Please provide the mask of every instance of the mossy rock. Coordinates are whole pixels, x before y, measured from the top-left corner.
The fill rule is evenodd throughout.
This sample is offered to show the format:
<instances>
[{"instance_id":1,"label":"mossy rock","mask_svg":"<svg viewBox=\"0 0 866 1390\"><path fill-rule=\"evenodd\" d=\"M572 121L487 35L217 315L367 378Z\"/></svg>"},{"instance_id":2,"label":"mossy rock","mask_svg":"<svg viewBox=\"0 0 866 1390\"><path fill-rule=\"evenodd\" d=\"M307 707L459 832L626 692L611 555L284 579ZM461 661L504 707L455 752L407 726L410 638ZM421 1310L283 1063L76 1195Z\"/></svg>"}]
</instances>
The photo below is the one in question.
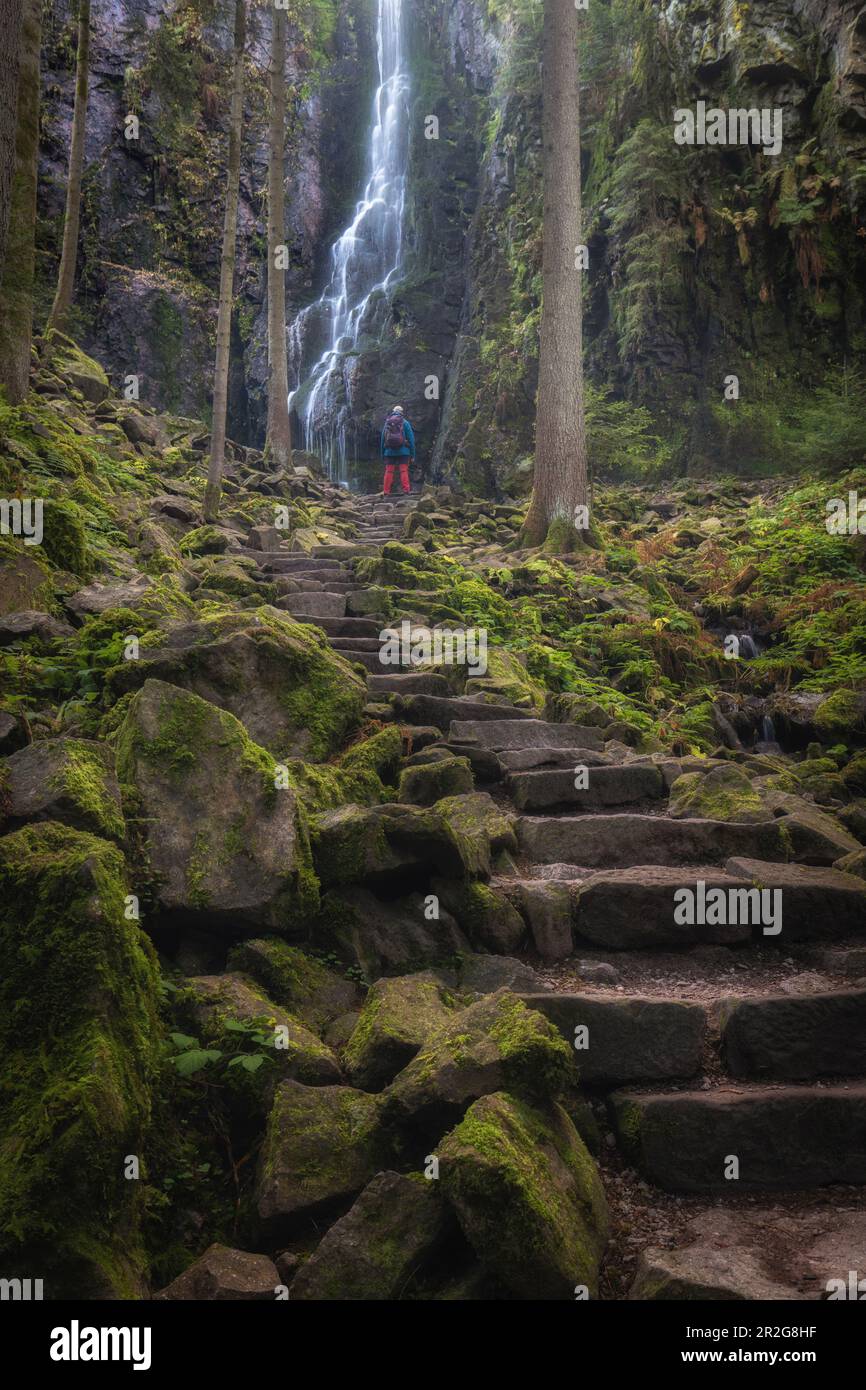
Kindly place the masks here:
<instances>
[{"instance_id":1,"label":"mossy rock","mask_svg":"<svg viewBox=\"0 0 866 1390\"><path fill-rule=\"evenodd\" d=\"M161 646L113 668L106 677L109 694L117 698L152 677L191 690L232 713L245 724L250 736L279 758L326 759L343 746L347 738L357 729L366 697L366 687L350 664L330 649L323 635L312 625L299 623L272 607L209 614L198 621L168 630Z\"/></svg>"},{"instance_id":2,"label":"mossy rock","mask_svg":"<svg viewBox=\"0 0 866 1390\"><path fill-rule=\"evenodd\" d=\"M520 913L505 894L479 881L463 882L434 879L430 885L448 912L452 914L476 950L488 951L500 956L513 954L526 936L526 925Z\"/></svg>"},{"instance_id":3,"label":"mossy rock","mask_svg":"<svg viewBox=\"0 0 866 1390\"><path fill-rule=\"evenodd\" d=\"M180 549L182 554L194 556L219 555L226 551L229 541L228 534L212 524L205 524L186 533L180 541Z\"/></svg>"},{"instance_id":4,"label":"mossy rock","mask_svg":"<svg viewBox=\"0 0 866 1390\"><path fill-rule=\"evenodd\" d=\"M866 697L863 693L846 690L838 690L821 702L815 711L813 717L814 726L819 735L828 742L837 739L849 739L854 735L862 735L866 730Z\"/></svg>"},{"instance_id":5,"label":"mossy rock","mask_svg":"<svg viewBox=\"0 0 866 1390\"><path fill-rule=\"evenodd\" d=\"M365 806L384 802L393 796L402 750L402 736L398 726L389 726L354 744L334 762L324 765L292 760L288 766L289 780L311 815L350 803Z\"/></svg>"},{"instance_id":6,"label":"mossy rock","mask_svg":"<svg viewBox=\"0 0 866 1390\"><path fill-rule=\"evenodd\" d=\"M565 1111L557 1104L538 1109L510 1094L500 1093L480 1098L469 1109L460 1125L438 1146L442 1186L466 1236L487 1271L520 1300L573 1299L579 1285L593 1298L597 1293L599 1267L608 1232L607 1204L596 1166Z\"/></svg>"},{"instance_id":7,"label":"mossy rock","mask_svg":"<svg viewBox=\"0 0 866 1390\"><path fill-rule=\"evenodd\" d=\"M231 1025L238 1022L246 1024L259 1023L263 1033L274 1036L273 1059L265 1052L265 1063L254 1073L245 1072L242 1068L227 1068L226 1078L254 1088L257 1096L269 1095L277 1081L287 1076L308 1085L339 1084L342 1078L338 1059L306 1025L286 1009L277 1005L252 981L235 972L220 975L195 977L188 982L193 998L193 1012L197 1028L208 1045L219 1048L232 1043Z\"/></svg>"},{"instance_id":8,"label":"mossy rock","mask_svg":"<svg viewBox=\"0 0 866 1390\"><path fill-rule=\"evenodd\" d=\"M694 772L685 774L676 779L671 788L669 814L674 818L710 820L739 823L759 823L773 820L772 812L766 807L746 774L737 765L715 766L706 773Z\"/></svg>"},{"instance_id":9,"label":"mossy rock","mask_svg":"<svg viewBox=\"0 0 866 1390\"><path fill-rule=\"evenodd\" d=\"M335 973L309 954L278 937L261 937L239 943L229 952L228 967L252 977L278 1005L290 1010L319 1035L334 1020L357 1009L362 997L359 987L351 981Z\"/></svg>"},{"instance_id":10,"label":"mossy rock","mask_svg":"<svg viewBox=\"0 0 866 1390\"><path fill-rule=\"evenodd\" d=\"M455 1121L472 1101L505 1087L537 1099L555 1097L575 1083L576 1071L572 1050L549 1021L506 990L498 990L453 1015L430 1039L385 1092L386 1115L393 1123L431 1133Z\"/></svg>"},{"instance_id":11,"label":"mossy rock","mask_svg":"<svg viewBox=\"0 0 866 1390\"><path fill-rule=\"evenodd\" d=\"M123 840L125 832L119 789L115 775L113 754L108 746L92 740L65 738L32 743L11 756L5 766L8 782L8 816L14 822L33 820L53 820L112 839ZM0 805L0 824L3 819L3 809Z\"/></svg>"},{"instance_id":12,"label":"mossy rock","mask_svg":"<svg viewBox=\"0 0 866 1390\"><path fill-rule=\"evenodd\" d=\"M351 1083L362 1090L380 1091L417 1053L430 1034L445 1021L456 1005L455 999L436 976L428 972L404 977L380 979L370 988L359 1018L343 1054L343 1063Z\"/></svg>"},{"instance_id":13,"label":"mossy rock","mask_svg":"<svg viewBox=\"0 0 866 1390\"><path fill-rule=\"evenodd\" d=\"M45 1276L47 1297L141 1297L144 1262L139 1226L143 1211L144 1183L126 1180L124 1169L129 1154L138 1157L145 1177L151 1094L160 1063L161 1031L157 1014L158 974L151 945L125 911L127 887L123 857L116 847L88 833L50 822L21 829L0 840L0 1146L0 1254L4 1275Z\"/></svg>"},{"instance_id":14,"label":"mossy rock","mask_svg":"<svg viewBox=\"0 0 866 1390\"><path fill-rule=\"evenodd\" d=\"M843 767L841 774L846 790L850 795L857 796L866 795L866 753L860 753Z\"/></svg>"},{"instance_id":15,"label":"mossy rock","mask_svg":"<svg viewBox=\"0 0 866 1390\"><path fill-rule=\"evenodd\" d=\"M304 931L318 904L318 885L313 871L306 818L291 788L279 786L275 759L249 738L242 724L227 712L192 693L157 680L148 680L129 704L117 737L117 768L127 811L139 828L140 869L162 910L198 919L198 924L238 934L244 927L257 934L264 926L290 933Z\"/></svg>"},{"instance_id":16,"label":"mossy rock","mask_svg":"<svg viewBox=\"0 0 866 1390\"><path fill-rule=\"evenodd\" d=\"M432 762L404 769L400 777L398 796L399 802L425 806L430 806L446 797L473 792L474 779L471 767L467 759L455 756L447 757Z\"/></svg>"},{"instance_id":17,"label":"mossy rock","mask_svg":"<svg viewBox=\"0 0 866 1390\"><path fill-rule=\"evenodd\" d=\"M477 792L466 795L454 795L438 801L433 808L453 834L464 846L464 857L472 876L489 877L493 859L500 851L517 854L517 841L513 826L515 820L503 811L488 793Z\"/></svg>"},{"instance_id":18,"label":"mossy rock","mask_svg":"<svg viewBox=\"0 0 866 1390\"><path fill-rule=\"evenodd\" d=\"M289 1079L277 1088L261 1149L256 1184L257 1213L265 1238L275 1241L301 1232L315 1234L320 1217L358 1193L387 1162L391 1150L381 1124L382 1099L346 1086L308 1087Z\"/></svg>"}]
</instances>

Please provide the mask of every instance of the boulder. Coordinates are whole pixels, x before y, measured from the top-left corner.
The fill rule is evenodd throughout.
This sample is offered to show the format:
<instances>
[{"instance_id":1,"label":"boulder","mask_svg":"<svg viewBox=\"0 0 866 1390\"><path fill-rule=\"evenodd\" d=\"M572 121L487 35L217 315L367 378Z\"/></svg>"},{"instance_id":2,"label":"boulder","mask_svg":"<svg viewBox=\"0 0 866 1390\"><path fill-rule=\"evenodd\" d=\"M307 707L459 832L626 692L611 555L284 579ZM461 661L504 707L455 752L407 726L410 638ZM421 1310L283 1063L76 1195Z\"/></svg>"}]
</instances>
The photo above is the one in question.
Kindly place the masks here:
<instances>
[{"instance_id":1,"label":"boulder","mask_svg":"<svg viewBox=\"0 0 866 1390\"><path fill-rule=\"evenodd\" d=\"M522 961L506 956L467 953L461 956L459 979L460 989L464 992L472 992L478 994L491 994L504 987L516 991L539 992L546 987L533 969Z\"/></svg>"},{"instance_id":2,"label":"boulder","mask_svg":"<svg viewBox=\"0 0 866 1390\"><path fill-rule=\"evenodd\" d=\"M468 760L463 757L446 757L420 765L405 768L401 774L398 793L398 801L422 806L431 806L442 798L472 792L474 784L473 774Z\"/></svg>"},{"instance_id":3,"label":"boulder","mask_svg":"<svg viewBox=\"0 0 866 1390\"><path fill-rule=\"evenodd\" d=\"M242 724L229 713L185 690L151 678L132 699L119 733L116 762L127 809L141 826L141 848L159 908L236 934L246 929L253 936L264 927L285 931L304 928L317 900L303 818L290 787L277 789L273 757L250 740Z\"/></svg>"},{"instance_id":4,"label":"boulder","mask_svg":"<svg viewBox=\"0 0 866 1390\"><path fill-rule=\"evenodd\" d=\"M277 1087L261 1150L256 1181L256 1208L267 1239L275 1241L297 1230L316 1231L316 1220L339 1203L355 1196L387 1162L388 1152L381 1126L381 1098L344 1086L309 1087L288 1079Z\"/></svg>"},{"instance_id":5,"label":"boulder","mask_svg":"<svg viewBox=\"0 0 866 1390\"><path fill-rule=\"evenodd\" d=\"M12 825L32 820L57 821L113 839L122 840L126 833L111 749L94 740L59 738L29 744L15 753L0 767L0 786L5 779L5 813ZM4 805L0 801L0 824L3 820Z\"/></svg>"},{"instance_id":6,"label":"boulder","mask_svg":"<svg viewBox=\"0 0 866 1390\"><path fill-rule=\"evenodd\" d=\"M340 747L358 722L365 698L364 685L350 665L331 649L315 628L297 622L266 605L169 628L161 648L148 648L137 662L127 661L109 671L107 682L114 696L139 687L148 678L158 679L192 691L242 720L251 737L279 758L302 757L325 760Z\"/></svg>"},{"instance_id":7,"label":"boulder","mask_svg":"<svg viewBox=\"0 0 866 1390\"><path fill-rule=\"evenodd\" d=\"M356 888L352 890L331 890L323 896L319 930L358 966L365 980L372 981L382 975L399 974L440 964L469 949L469 943L450 914L441 910L436 917L430 915L427 898L418 893L408 895L397 901L381 900L368 890Z\"/></svg>"},{"instance_id":8,"label":"boulder","mask_svg":"<svg viewBox=\"0 0 866 1390\"><path fill-rule=\"evenodd\" d=\"M319 815L313 823L313 851L316 868L324 887L362 883L375 888L406 881L414 871L424 875L434 872L450 878L465 879L477 868L480 856L473 839L451 824L437 807L427 808L393 804L366 808L350 805Z\"/></svg>"},{"instance_id":9,"label":"boulder","mask_svg":"<svg viewBox=\"0 0 866 1390\"><path fill-rule=\"evenodd\" d=\"M361 1193L348 1213L333 1225L291 1285L291 1300L342 1300L393 1301L401 1298L410 1282L442 1244L454 1221L433 1181L388 1171L377 1174Z\"/></svg>"},{"instance_id":10,"label":"boulder","mask_svg":"<svg viewBox=\"0 0 866 1390\"><path fill-rule=\"evenodd\" d=\"M765 1272L757 1251L715 1246L706 1241L680 1250L648 1249L642 1252L633 1284L628 1295L629 1301L772 1301L797 1300L800 1296L797 1292L769 1277Z\"/></svg>"},{"instance_id":11,"label":"boulder","mask_svg":"<svg viewBox=\"0 0 866 1390\"><path fill-rule=\"evenodd\" d=\"M115 608L135 609L150 599L153 582L147 575L139 574L121 583L109 584L95 582L79 590L65 600L65 606L73 614L82 619L89 615L100 614ZM135 666L139 663L128 662L127 666Z\"/></svg>"},{"instance_id":12,"label":"boulder","mask_svg":"<svg viewBox=\"0 0 866 1390\"><path fill-rule=\"evenodd\" d=\"M350 1082L362 1090L380 1091L411 1061L431 1034L447 1020L457 1003L434 974L425 972L403 977L380 979L371 986L357 1022L343 1054L343 1063Z\"/></svg>"},{"instance_id":13,"label":"boulder","mask_svg":"<svg viewBox=\"0 0 866 1390\"><path fill-rule=\"evenodd\" d=\"M450 796L437 802L434 809L463 848L463 860L472 876L489 877L493 859L502 850L512 854L517 853L517 840L514 830L514 818L505 813L487 792L477 792L466 795Z\"/></svg>"},{"instance_id":14,"label":"boulder","mask_svg":"<svg viewBox=\"0 0 866 1390\"><path fill-rule=\"evenodd\" d=\"M220 975L194 977L188 983L194 997L193 1014L202 1037L209 1046L220 1046L231 1040L231 1028L234 1023L261 1023L263 1032L279 1040L273 1047L273 1066L269 1062L255 1074L256 1081L264 1083L266 1090L278 1078L286 1076L309 1085L339 1084L343 1077L336 1056L297 1018L278 1006L244 977L231 971Z\"/></svg>"},{"instance_id":15,"label":"boulder","mask_svg":"<svg viewBox=\"0 0 866 1390\"><path fill-rule=\"evenodd\" d=\"M516 1298L530 1300L573 1299L579 1285L593 1297L597 1294L599 1265L607 1237L608 1219L606 1201L596 1166L565 1111L555 1104L539 1110L509 1094L497 1093L476 1100L460 1124L438 1147L442 1186L465 1235L486 1270Z\"/></svg>"},{"instance_id":16,"label":"boulder","mask_svg":"<svg viewBox=\"0 0 866 1390\"><path fill-rule=\"evenodd\" d=\"M572 884L538 879L503 881L503 890L518 908L530 931L533 943L540 958L546 962L554 962L568 958L573 951L573 925L575 914L575 897Z\"/></svg>"},{"instance_id":17,"label":"boulder","mask_svg":"<svg viewBox=\"0 0 866 1390\"><path fill-rule=\"evenodd\" d=\"M682 774L672 785L670 795L669 813L673 818L710 820L720 822L753 823L771 821L774 814L767 807L745 773L735 764L714 767L705 774L695 772Z\"/></svg>"},{"instance_id":18,"label":"boulder","mask_svg":"<svg viewBox=\"0 0 866 1390\"><path fill-rule=\"evenodd\" d=\"M274 1263L267 1256L233 1249L214 1242L189 1268L162 1291L154 1295L155 1300L172 1301L264 1301L273 1302L277 1291L283 1282Z\"/></svg>"},{"instance_id":19,"label":"boulder","mask_svg":"<svg viewBox=\"0 0 866 1390\"><path fill-rule=\"evenodd\" d=\"M573 1052L552 1025L536 1011L527 1009L521 1000L504 989L455 1013L431 1036L411 1063L396 1078L384 1094L387 1118L430 1133L454 1122L473 1100L506 1087L540 1098L555 1096L575 1080Z\"/></svg>"},{"instance_id":20,"label":"boulder","mask_svg":"<svg viewBox=\"0 0 866 1390\"><path fill-rule=\"evenodd\" d=\"M29 609L0 616L0 649L22 640L31 639L46 643L72 635L74 629L66 623L38 610Z\"/></svg>"},{"instance_id":21,"label":"boulder","mask_svg":"<svg viewBox=\"0 0 866 1390\"><path fill-rule=\"evenodd\" d=\"M506 955L518 948L527 932L523 918L504 892L480 882L462 882L434 878L430 884L431 891L454 918L473 946L479 949Z\"/></svg>"},{"instance_id":22,"label":"boulder","mask_svg":"<svg viewBox=\"0 0 866 1390\"><path fill-rule=\"evenodd\" d=\"M0 839L0 1133L0 1261L5 1277L44 1275L46 1295L60 1299L142 1297L141 1252L142 1185L124 1177L124 1155L148 1153L152 1087L163 1065L157 967L151 944L124 911L128 888L121 851L101 838L52 822L25 827Z\"/></svg>"},{"instance_id":23,"label":"boulder","mask_svg":"<svg viewBox=\"0 0 866 1390\"><path fill-rule=\"evenodd\" d=\"M360 1007L362 995L358 985L328 968L301 949L291 945L280 937L272 936L242 941L231 949L228 959L228 968L252 977L275 1003L289 1010L319 1035L335 1019Z\"/></svg>"}]
</instances>

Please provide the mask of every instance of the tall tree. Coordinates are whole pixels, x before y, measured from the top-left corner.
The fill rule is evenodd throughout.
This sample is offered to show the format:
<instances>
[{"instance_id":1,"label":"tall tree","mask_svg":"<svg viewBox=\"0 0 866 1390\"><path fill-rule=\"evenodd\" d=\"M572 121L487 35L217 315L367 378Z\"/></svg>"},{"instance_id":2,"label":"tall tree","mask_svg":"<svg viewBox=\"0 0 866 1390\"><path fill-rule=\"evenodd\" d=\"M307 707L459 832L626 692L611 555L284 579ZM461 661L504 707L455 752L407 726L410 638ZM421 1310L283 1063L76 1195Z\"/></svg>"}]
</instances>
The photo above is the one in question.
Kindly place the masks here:
<instances>
[{"instance_id":1,"label":"tall tree","mask_svg":"<svg viewBox=\"0 0 866 1390\"><path fill-rule=\"evenodd\" d=\"M39 127L42 0L24 0L19 51L15 164L11 193L9 222L5 256L0 281L0 383L12 405L24 399L28 386L31 352Z\"/></svg>"},{"instance_id":2,"label":"tall tree","mask_svg":"<svg viewBox=\"0 0 866 1390\"><path fill-rule=\"evenodd\" d=\"M10 212L11 190L14 171L17 116L17 99L22 18L22 0L0 0L0 273L3 265Z\"/></svg>"},{"instance_id":3,"label":"tall tree","mask_svg":"<svg viewBox=\"0 0 866 1390\"><path fill-rule=\"evenodd\" d=\"M81 202L81 193L86 125L86 112L89 84L90 14L91 0L79 0L78 40L76 66L76 82L61 259L56 292L48 323L48 328L64 329L72 301L77 257Z\"/></svg>"},{"instance_id":4,"label":"tall tree","mask_svg":"<svg viewBox=\"0 0 866 1390\"><path fill-rule=\"evenodd\" d=\"M205 520L213 522L217 519L221 494L225 451L229 364L236 248L244 90L244 51L246 32L246 0L236 0L229 133L228 164L217 323L210 457L204 507Z\"/></svg>"},{"instance_id":5,"label":"tall tree","mask_svg":"<svg viewBox=\"0 0 866 1390\"><path fill-rule=\"evenodd\" d=\"M551 549L570 550L587 536L580 524L587 518L577 510L587 506L587 456L584 411L582 351L582 307L581 202L579 80L577 43L578 13L573 0L544 0L543 41L543 199L542 306L537 404L534 486L523 534L524 542L533 546L546 542Z\"/></svg>"},{"instance_id":6,"label":"tall tree","mask_svg":"<svg viewBox=\"0 0 866 1390\"><path fill-rule=\"evenodd\" d=\"M268 357L269 361L267 430L265 454L277 468L292 467L291 427L288 406L288 381L284 249L285 225L285 189L284 180L286 101L286 11L276 7L273 12L272 51L271 55L268 193Z\"/></svg>"}]
</instances>

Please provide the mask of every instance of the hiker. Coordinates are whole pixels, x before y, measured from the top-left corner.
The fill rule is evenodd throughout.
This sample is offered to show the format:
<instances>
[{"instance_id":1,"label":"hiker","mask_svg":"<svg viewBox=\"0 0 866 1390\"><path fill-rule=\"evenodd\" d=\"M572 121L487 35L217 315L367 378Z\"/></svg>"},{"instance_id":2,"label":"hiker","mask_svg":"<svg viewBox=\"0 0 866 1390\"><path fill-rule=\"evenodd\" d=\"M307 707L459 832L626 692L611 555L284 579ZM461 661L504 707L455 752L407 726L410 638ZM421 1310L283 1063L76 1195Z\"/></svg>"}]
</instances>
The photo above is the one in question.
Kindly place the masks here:
<instances>
[{"instance_id":1,"label":"hiker","mask_svg":"<svg viewBox=\"0 0 866 1390\"><path fill-rule=\"evenodd\" d=\"M415 440L411 424L405 418L403 407L396 404L386 418L381 437L381 450L385 465L383 491L386 496L390 495L393 484L395 468L399 458L400 481L403 494L408 495L411 490L409 475L409 461L415 459Z\"/></svg>"}]
</instances>

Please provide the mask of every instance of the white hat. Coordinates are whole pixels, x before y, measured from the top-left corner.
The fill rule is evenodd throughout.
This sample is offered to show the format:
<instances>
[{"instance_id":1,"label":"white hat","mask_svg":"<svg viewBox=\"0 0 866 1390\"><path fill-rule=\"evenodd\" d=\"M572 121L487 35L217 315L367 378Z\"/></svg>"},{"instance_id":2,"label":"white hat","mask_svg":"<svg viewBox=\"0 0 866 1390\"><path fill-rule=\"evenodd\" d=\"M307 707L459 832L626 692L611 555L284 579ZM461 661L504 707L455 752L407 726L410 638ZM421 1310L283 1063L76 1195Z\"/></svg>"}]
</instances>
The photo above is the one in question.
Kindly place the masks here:
<instances>
[{"instance_id":1,"label":"white hat","mask_svg":"<svg viewBox=\"0 0 866 1390\"><path fill-rule=\"evenodd\" d=\"M399 413L404 414L404 408L400 405L395 405L392 409L392 413Z\"/></svg>"}]
</instances>

